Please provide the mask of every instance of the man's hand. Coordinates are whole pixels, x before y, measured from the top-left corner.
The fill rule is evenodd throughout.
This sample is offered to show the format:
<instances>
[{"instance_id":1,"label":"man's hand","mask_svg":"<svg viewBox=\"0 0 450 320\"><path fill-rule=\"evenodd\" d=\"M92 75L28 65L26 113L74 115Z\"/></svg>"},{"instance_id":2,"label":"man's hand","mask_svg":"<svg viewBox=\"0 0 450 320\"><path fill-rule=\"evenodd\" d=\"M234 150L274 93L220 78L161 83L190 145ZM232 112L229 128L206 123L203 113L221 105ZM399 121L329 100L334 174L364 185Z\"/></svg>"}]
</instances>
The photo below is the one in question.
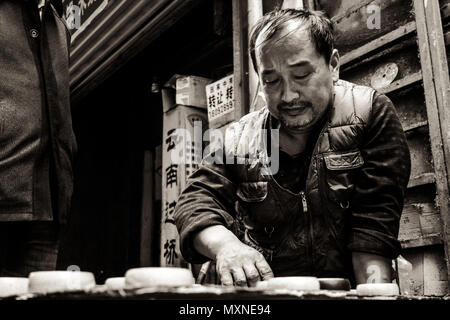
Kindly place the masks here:
<instances>
[{"instance_id":1,"label":"man's hand","mask_svg":"<svg viewBox=\"0 0 450 320\"><path fill-rule=\"evenodd\" d=\"M223 285L230 286L234 284L240 286L255 286L258 280L266 280L274 277L273 272L261 253L250 247L242 243L231 231L220 225L216 225L204 229L198 233L194 239L194 247L202 254L216 261L216 269L220 280Z\"/></svg>"},{"instance_id":2,"label":"man's hand","mask_svg":"<svg viewBox=\"0 0 450 320\"><path fill-rule=\"evenodd\" d=\"M257 281L273 278L273 272L265 259L261 253L239 241L240 242L233 242L222 247L216 255L216 269L219 275L222 285L230 286L234 284L238 286L248 286L252 287L256 285Z\"/></svg>"}]
</instances>

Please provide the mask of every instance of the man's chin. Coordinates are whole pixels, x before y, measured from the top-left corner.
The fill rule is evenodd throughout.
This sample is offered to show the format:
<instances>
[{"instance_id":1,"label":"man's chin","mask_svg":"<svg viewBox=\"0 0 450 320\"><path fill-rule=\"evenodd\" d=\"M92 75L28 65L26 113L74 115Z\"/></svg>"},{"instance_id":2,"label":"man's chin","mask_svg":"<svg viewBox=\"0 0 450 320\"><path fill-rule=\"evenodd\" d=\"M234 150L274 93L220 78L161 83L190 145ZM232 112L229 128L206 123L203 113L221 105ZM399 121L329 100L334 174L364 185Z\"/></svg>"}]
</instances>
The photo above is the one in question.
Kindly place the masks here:
<instances>
[{"instance_id":1,"label":"man's chin","mask_svg":"<svg viewBox=\"0 0 450 320\"><path fill-rule=\"evenodd\" d=\"M299 133L303 132L307 132L311 131L314 127L315 121L313 120L307 122L303 121L298 121L287 119L282 118L280 122L281 122L281 127L287 130L288 131Z\"/></svg>"}]
</instances>

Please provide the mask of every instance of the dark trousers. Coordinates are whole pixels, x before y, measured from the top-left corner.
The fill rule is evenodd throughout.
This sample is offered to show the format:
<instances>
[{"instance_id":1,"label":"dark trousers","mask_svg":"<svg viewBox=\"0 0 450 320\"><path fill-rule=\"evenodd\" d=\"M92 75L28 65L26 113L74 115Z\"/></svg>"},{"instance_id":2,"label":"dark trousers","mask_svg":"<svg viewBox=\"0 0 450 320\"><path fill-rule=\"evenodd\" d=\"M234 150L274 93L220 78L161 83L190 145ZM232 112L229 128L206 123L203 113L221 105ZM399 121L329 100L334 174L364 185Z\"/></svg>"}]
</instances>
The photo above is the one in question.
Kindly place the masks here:
<instances>
[{"instance_id":1,"label":"dark trousers","mask_svg":"<svg viewBox=\"0 0 450 320\"><path fill-rule=\"evenodd\" d=\"M29 222L0 222L0 276L19 277L28 277L29 272L55 270L58 252L59 238L60 229L57 223L53 222L33 221Z\"/></svg>"}]
</instances>

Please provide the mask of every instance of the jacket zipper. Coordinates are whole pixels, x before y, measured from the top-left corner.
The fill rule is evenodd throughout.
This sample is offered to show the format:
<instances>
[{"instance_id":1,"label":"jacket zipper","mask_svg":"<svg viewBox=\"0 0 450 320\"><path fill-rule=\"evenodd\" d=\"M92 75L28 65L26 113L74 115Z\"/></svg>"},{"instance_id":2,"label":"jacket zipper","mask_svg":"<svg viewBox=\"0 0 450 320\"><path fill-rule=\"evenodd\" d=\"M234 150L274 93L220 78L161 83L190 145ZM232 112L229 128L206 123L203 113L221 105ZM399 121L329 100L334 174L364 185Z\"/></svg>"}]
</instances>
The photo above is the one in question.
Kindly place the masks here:
<instances>
[{"instance_id":1,"label":"jacket zipper","mask_svg":"<svg viewBox=\"0 0 450 320\"><path fill-rule=\"evenodd\" d=\"M309 226L309 242L310 250L309 255L311 259L310 264L310 268L311 274L313 274L315 261L314 257L313 242L313 227L312 218L311 214L308 209L306 196L303 190L301 193L303 208L307 210L303 212L307 215ZM307 175L307 182L310 177L309 173L311 165L313 165L312 161L317 161L317 153L319 141L320 139L328 128L328 124L330 117L330 113L332 109L327 111L324 125L321 129L316 141L312 152L311 159L308 170ZM317 177L318 179L321 177Z\"/></svg>"},{"instance_id":2,"label":"jacket zipper","mask_svg":"<svg viewBox=\"0 0 450 320\"><path fill-rule=\"evenodd\" d=\"M302 199L303 211L305 213L309 212L308 211L308 208L306 198L305 193L306 192L302 191L300 193Z\"/></svg>"},{"instance_id":3,"label":"jacket zipper","mask_svg":"<svg viewBox=\"0 0 450 320\"><path fill-rule=\"evenodd\" d=\"M306 216L308 223L309 226L308 243L307 251L310 258L310 270L312 274L313 270L314 262L313 239L313 231L312 218L311 214L308 209L308 206L306 196L304 191L300 192L302 202L303 210L303 212Z\"/></svg>"}]
</instances>

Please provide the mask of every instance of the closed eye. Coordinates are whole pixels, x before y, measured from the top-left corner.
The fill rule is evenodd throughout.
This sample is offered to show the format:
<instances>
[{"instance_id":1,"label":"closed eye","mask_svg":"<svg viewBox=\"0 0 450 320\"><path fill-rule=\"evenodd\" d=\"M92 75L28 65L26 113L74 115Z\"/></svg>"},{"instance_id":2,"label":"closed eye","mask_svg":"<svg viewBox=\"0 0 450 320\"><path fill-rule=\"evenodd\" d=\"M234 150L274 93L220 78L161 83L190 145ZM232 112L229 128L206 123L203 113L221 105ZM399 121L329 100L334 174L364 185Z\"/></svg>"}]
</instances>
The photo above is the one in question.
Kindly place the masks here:
<instances>
[{"instance_id":1,"label":"closed eye","mask_svg":"<svg viewBox=\"0 0 450 320\"><path fill-rule=\"evenodd\" d=\"M264 83L269 84L276 84L279 80L279 78L275 78L273 79L264 79Z\"/></svg>"},{"instance_id":2,"label":"closed eye","mask_svg":"<svg viewBox=\"0 0 450 320\"><path fill-rule=\"evenodd\" d=\"M308 73L304 75L298 75L294 76L295 79L299 79L299 80L307 78L310 74L311 73Z\"/></svg>"}]
</instances>

